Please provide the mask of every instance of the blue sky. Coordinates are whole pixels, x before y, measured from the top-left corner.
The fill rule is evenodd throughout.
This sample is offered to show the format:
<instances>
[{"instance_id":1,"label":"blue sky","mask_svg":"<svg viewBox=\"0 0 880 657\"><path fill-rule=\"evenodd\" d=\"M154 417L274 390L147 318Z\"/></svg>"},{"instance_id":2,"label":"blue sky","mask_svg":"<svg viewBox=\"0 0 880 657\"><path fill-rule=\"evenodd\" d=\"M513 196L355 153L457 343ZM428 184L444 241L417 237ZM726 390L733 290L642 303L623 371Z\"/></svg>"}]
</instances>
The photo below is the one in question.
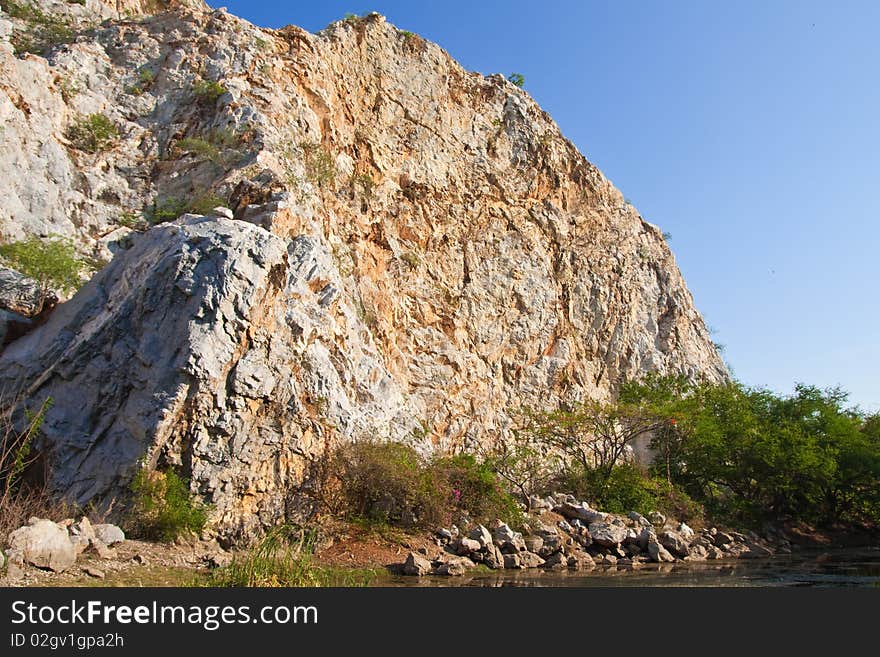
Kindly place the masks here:
<instances>
[{"instance_id":1,"label":"blue sky","mask_svg":"<svg viewBox=\"0 0 880 657\"><path fill-rule=\"evenodd\" d=\"M880 306L878 302L880 225L880 3L871 1L741 1L733 2L623 0L440 2L370 1L283 2L227 0L229 11L268 28L294 23L314 32L348 13L380 12L395 24L438 43L469 70L524 74L526 90L553 116L566 136L615 183L647 219L673 235L670 243L699 308L725 349L725 357L740 381L788 393L796 380L821 386L842 385L864 409L880 410Z\"/></svg>"}]
</instances>

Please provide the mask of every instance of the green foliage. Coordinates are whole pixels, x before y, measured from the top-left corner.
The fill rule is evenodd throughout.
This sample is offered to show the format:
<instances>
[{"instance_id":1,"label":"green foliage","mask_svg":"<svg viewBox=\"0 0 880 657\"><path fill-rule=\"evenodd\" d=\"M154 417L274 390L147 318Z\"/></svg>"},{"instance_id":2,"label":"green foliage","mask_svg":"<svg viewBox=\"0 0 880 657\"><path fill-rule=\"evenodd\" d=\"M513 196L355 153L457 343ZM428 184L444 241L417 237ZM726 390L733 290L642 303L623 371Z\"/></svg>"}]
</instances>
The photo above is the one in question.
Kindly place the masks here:
<instances>
[{"instance_id":1,"label":"green foliage","mask_svg":"<svg viewBox=\"0 0 880 657\"><path fill-rule=\"evenodd\" d=\"M41 305L52 290L67 292L78 289L82 283L82 275L94 272L94 265L92 261L77 254L72 240L57 236L46 239L31 237L24 240L0 245L0 257L8 266L37 281L42 293Z\"/></svg>"},{"instance_id":2,"label":"green foliage","mask_svg":"<svg viewBox=\"0 0 880 657\"><path fill-rule=\"evenodd\" d=\"M90 115L77 118L67 129L66 136L74 148L91 153L95 153L108 149L119 135L118 127L107 117L99 112Z\"/></svg>"},{"instance_id":3,"label":"green foliage","mask_svg":"<svg viewBox=\"0 0 880 657\"><path fill-rule=\"evenodd\" d=\"M299 144L303 152L303 156L306 178L317 187L322 188L330 188L334 185L337 173L336 163L333 157L321 144L307 142L303 142Z\"/></svg>"},{"instance_id":4,"label":"green foliage","mask_svg":"<svg viewBox=\"0 0 880 657\"><path fill-rule=\"evenodd\" d=\"M597 476L609 479L615 466L624 461L633 443L639 438L650 434L658 429L662 424L649 407L639 403L621 402L616 404L596 402L585 402L547 412L538 412L527 409L522 414L521 437L535 445L544 447L545 453L558 455L563 469L577 466L584 470L596 470Z\"/></svg>"},{"instance_id":5,"label":"green foliage","mask_svg":"<svg viewBox=\"0 0 880 657\"><path fill-rule=\"evenodd\" d=\"M334 510L342 512L352 518L365 518L376 522L409 527L418 525L431 526L441 523L444 519L445 501L438 493L440 486L435 474L425 467L424 461L411 447L399 443L385 442L358 442L340 447L332 457L333 486L341 493L339 503Z\"/></svg>"},{"instance_id":6,"label":"green foliage","mask_svg":"<svg viewBox=\"0 0 880 657\"><path fill-rule=\"evenodd\" d=\"M515 524L522 517L515 500L505 491L489 462L480 462L468 455L434 457L430 460L423 459L410 445L390 442L356 442L339 447L334 453L318 462L327 464L325 470L315 478L317 496L328 511L354 520L363 519L373 523L403 527L434 527L456 521L465 513L474 520L486 522L499 518Z\"/></svg>"},{"instance_id":7,"label":"green foliage","mask_svg":"<svg viewBox=\"0 0 880 657\"><path fill-rule=\"evenodd\" d=\"M154 225L174 220L184 214L189 213L203 215L208 215L212 213L213 209L219 206L227 206L228 200L215 194L203 193L188 199L173 197L167 197L155 200L152 204L145 209L143 214L144 218L149 224Z\"/></svg>"},{"instance_id":8,"label":"green foliage","mask_svg":"<svg viewBox=\"0 0 880 657\"><path fill-rule=\"evenodd\" d=\"M244 141L246 134L227 129L210 130L199 137L189 137L178 140L175 145L179 150L196 156L202 159L208 160L222 167L230 166L241 159L243 153L236 148Z\"/></svg>"},{"instance_id":9,"label":"green foliage","mask_svg":"<svg viewBox=\"0 0 880 657\"><path fill-rule=\"evenodd\" d=\"M214 104L223 95L227 93L227 89L217 81L207 80L198 80L193 84L192 89L194 96L201 102L207 104Z\"/></svg>"},{"instance_id":10,"label":"green foliage","mask_svg":"<svg viewBox=\"0 0 880 657\"><path fill-rule=\"evenodd\" d=\"M16 54L27 52L41 54L55 46L71 42L75 34L73 27L66 17L44 12L34 1L4 0L3 5L4 13L25 23L25 30L15 29L11 41Z\"/></svg>"},{"instance_id":11,"label":"green foliage","mask_svg":"<svg viewBox=\"0 0 880 657\"><path fill-rule=\"evenodd\" d=\"M487 522L500 518L513 526L522 526L522 513L514 498L506 491L489 461L480 462L472 454L460 454L453 456L434 457L429 466L439 477L444 489L451 492L451 507L459 515L463 510L471 519Z\"/></svg>"},{"instance_id":12,"label":"green foliage","mask_svg":"<svg viewBox=\"0 0 880 657\"><path fill-rule=\"evenodd\" d=\"M282 525L269 532L256 547L244 555L235 557L230 565L219 569L211 575L208 585L224 587L284 587L367 586L377 575L373 570L353 570L347 571L318 567L311 563L316 541L316 534L312 531L289 525Z\"/></svg>"},{"instance_id":13,"label":"green foliage","mask_svg":"<svg viewBox=\"0 0 880 657\"><path fill-rule=\"evenodd\" d=\"M880 523L880 440L871 435L872 420L845 406L847 395L838 389L823 390L798 384L793 395L785 397L734 382L719 384L691 384L683 380L649 377L642 382L625 385L620 395L623 400L639 399L666 421L652 443L659 454L657 470L705 505L710 513L753 524L769 519L789 518L814 523Z\"/></svg>"},{"instance_id":14,"label":"green foliage","mask_svg":"<svg viewBox=\"0 0 880 657\"><path fill-rule=\"evenodd\" d=\"M137 82L130 85L125 88L126 93L136 95L140 95L149 89L155 80L155 73L151 70L147 68L142 68L138 70L137 77Z\"/></svg>"},{"instance_id":15,"label":"green foliage","mask_svg":"<svg viewBox=\"0 0 880 657\"><path fill-rule=\"evenodd\" d=\"M215 146L206 140L199 138L185 138L178 141L176 145L181 151L199 156L205 159L211 160L215 160L219 158L219 151Z\"/></svg>"},{"instance_id":16,"label":"green foliage","mask_svg":"<svg viewBox=\"0 0 880 657\"><path fill-rule=\"evenodd\" d=\"M138 471L131 484L132 500L128 516L130 525L136 534L146 539L170 542L188 532L198 533L204 528L207 518L207 509L202 503L194 498L190 492L188 482L173 470L169 470L165 473L153 472L143 469Z\"/></svg>"},{"instance_id":17,"label":"green foliage","mask_svg":"<svg viewBox=\"0 0 880 657\"><path fill-rule=\"evenodd\" d=\"M595 469L574 465L560 473L554 487L571 493L580 499L587 500L595 507L611 513L624 514L634 511L646 515L655 510L688 522L702 518L703 512L701 506L663 478L649 473L646 469L634 464L622 464L614 467L607 480L603 473Z\"/></svg>"},{"instance_id":18,"label":"green foliage","mask_svg":"<svg viewBox=\"0 0 880 657\"><path fill-rule=\"evenodd\" d=\"M512 73L507 78L511 83L518 87L522 88L524 85L524 76L519 73Z\"/></svg>"}]
</instances>

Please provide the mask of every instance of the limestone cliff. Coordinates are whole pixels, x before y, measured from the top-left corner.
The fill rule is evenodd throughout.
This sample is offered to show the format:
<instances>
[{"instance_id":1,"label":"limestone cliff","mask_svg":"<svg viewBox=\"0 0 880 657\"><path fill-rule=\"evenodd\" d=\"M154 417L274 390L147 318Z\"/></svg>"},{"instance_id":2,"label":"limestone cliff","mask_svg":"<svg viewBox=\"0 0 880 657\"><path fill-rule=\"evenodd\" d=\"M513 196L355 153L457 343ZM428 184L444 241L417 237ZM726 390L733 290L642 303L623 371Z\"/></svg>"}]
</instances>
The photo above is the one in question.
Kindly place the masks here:
<instances>
[{"instance_id":1,"label":"limestone cliff","mask_svg":"<svg viewBox=\"0 0 880 657\"><path fill-rule=\"evenodd\" d=\"M113 261L38 329L12 343L0 358L0 382L36 403L50 395L55 400L42 430L55 462L53 485L79 501L107 503L123 489L135 465L181 464L192 476L192 487L213 503L216 528L233 540L296 511L304 464L332 441L362 437L407 438L443 449L482 444L507 436L513 409L612 396L620 382L652 370L718 380L727 374L664 239L568 141L528 94L498 75L486 77L464 70L444 50L373 15L334 23L317 35L292 26L273 32L196 2L65 3L72 35L39 55L13 52L16 35L34 28L27 20L0 15L0 195L0 231L5 239L55 234L74 237L84 252ZM71 138L70 125L99 112L115 123L119 136L105 148L86 153ZM185 211L200 211L146 230L146 221L172 220Z\"/></svg>"}]
</instances>

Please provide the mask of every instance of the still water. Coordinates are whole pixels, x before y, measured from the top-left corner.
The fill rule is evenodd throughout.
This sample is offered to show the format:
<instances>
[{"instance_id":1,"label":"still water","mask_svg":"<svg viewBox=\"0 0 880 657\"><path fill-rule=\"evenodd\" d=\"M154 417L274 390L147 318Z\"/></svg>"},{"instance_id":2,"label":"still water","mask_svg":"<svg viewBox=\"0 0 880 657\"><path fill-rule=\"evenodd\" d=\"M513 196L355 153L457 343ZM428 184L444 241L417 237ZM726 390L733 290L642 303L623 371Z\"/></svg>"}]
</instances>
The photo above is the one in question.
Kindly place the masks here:
<instances>
[{"instance_id":1,"label":"still water","mask_svg":"<svg viewBox=\"0 0 880 657\"><path fill-rule=\"evenodd\" d=\"M825 552L817 551L804 551L789 555L780 555L765 559L673 564L650 564L634 570L612 568L581 572L546 573L538 570L480 572L471 576L447 578L443 577L410 577L396 576L380 583L384 586L464 586L487 587L513 586L536 587L775 587L783 586L818 587L875 587L880 592L880 547L875 548L839 549Z\"/></svg>"}]
</instances>

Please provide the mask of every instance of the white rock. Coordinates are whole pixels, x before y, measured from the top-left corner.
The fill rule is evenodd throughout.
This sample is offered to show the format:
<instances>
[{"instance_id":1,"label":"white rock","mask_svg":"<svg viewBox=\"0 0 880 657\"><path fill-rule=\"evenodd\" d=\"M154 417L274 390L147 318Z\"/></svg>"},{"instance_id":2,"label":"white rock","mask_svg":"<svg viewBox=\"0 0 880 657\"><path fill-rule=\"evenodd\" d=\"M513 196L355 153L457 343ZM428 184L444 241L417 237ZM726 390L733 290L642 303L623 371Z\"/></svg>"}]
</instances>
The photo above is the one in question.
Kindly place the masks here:
<instances>
[{"instance_id":1,"label":"white rock","mask_svg":"<svg viewBox=\"0 0 880 657\"><path fill-rule=\"evenodd\" d=\"M107 546L112 546L125 541L125 535L122 529L115 525L111 524L99 524L94 526L94 535Z\"/></svg>"},{"instance_id":2,"label":"white rock","mask_svg":"<svg viewBox=\"0 0 880 657\"><path fill-rule=\"evenodd\" d=\"M40 568L49 569L56 572L62 572L74 564L77 554L74 546L70 539L66 530L54 522L44 519L32 518L29 525L20 528L10 533L9 538L10 551L19 551L24 562Z\"/></svg>"}]
</instances>

